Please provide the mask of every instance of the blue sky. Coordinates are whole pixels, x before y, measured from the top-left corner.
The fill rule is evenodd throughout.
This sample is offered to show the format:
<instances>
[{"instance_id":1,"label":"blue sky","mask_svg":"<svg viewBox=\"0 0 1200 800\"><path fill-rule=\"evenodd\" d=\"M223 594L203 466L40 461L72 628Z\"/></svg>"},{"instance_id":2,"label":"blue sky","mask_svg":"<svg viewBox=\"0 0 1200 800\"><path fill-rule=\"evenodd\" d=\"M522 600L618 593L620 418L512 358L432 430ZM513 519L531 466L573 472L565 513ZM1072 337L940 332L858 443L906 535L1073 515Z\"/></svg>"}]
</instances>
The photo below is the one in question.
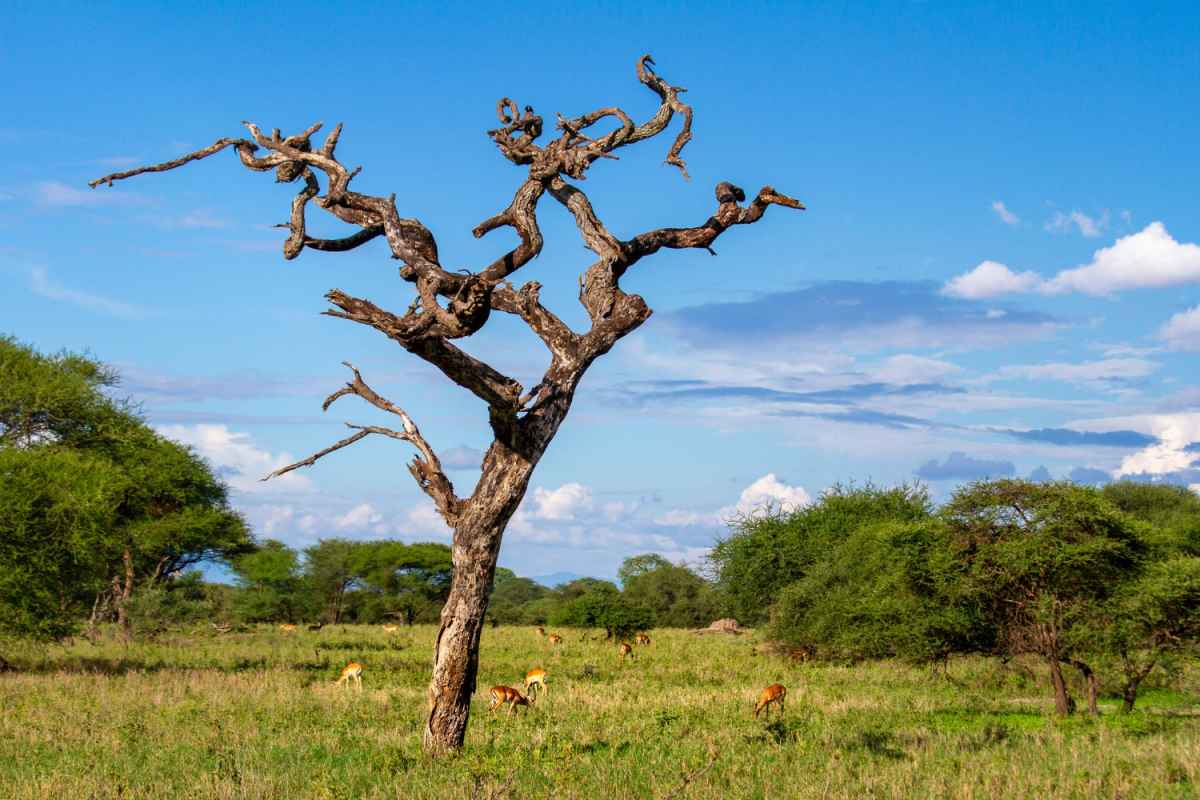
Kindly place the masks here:
<instances>
[{"instance_id":1,"label":"blue sky","mask_svg":"<svg viewBox=\"0 0 1200 800\"><path fill-rule=\"evenodd\" d=\"M655 308L654 318L594 366L507 536L500 562L526 575L562 571L611 577L624 556L654 550L674 559L699 559L730 514L770 501L799 505L836 482L924 480L939 499L963 481L991 475L1158 479L1200 488L1200 191L1200 46L1200 12L1185 4L1041 4L1036 10L999 5L915 3L810 6L707 3L502 6L289 5L286 15L267 6L194 4L15 6L0 40L5 115L0 134L0 329L46 350L84 349L118 366L155 427L194 446L222 470L256 532L302 546L324 536L447 540L447 532L407 474L403 444L365 441L300 474L262 485L257 477L340 438L342 421L373 422L376 412L344 402L322 415L319 402L345 379L340 361L352 360L376 388L407 409L443 456L462 495L470 491L489 432L481 404L370 329L318 315L333 286L402 311L412 299L382 244L283 262L279 229L295 189L241 168L231 154L93 192L85 181L116 169L164 160L242 131L241 119L293 133L317 120L347 125L338 150L364 192L395 195L402 214L419 217L434 233L447 268L478 268L512 245L504 231L476 241L469 230L505 206L523 177L486 139L498 97L508 95L550 119L617 104L639 121L655 111L657 99L636 81L634 61L647 51L695 109L694 141L684 150L692 180L661 164L670 140L654 138L593 167L584 186L603 220L622 238L663 225L697 225L713 212L712 186L727 179L753 192L766 183L805 201L805 213L773 208L759 224L729 231L707 252L665 252L642 262L623 281ZM539 206L547 247L518 277L543 283L543 301L580 329L576 278L590 261L567 214L550 201ZM531 386L546 361L540 344L511 320L496 319L468 348ZM342 230L309 214L317 236Z\"/></svg>"}]
</instances>

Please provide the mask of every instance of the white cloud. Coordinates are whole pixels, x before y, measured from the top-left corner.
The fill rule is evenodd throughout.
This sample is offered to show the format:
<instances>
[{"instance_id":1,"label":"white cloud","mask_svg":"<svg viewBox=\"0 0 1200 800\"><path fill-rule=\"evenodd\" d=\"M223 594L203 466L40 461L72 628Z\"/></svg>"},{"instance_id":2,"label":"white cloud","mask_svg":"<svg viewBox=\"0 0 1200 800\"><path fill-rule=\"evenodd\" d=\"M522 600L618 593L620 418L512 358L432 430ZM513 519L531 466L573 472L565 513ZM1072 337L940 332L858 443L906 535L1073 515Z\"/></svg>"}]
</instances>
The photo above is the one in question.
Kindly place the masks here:
<instances>
[{"instance_id":1,"label":"white cloud","mask_svg":"<svg viewBox=\"0 0 1200 800\"><path fill-rule=\"evenodd\" d=\"M996 200L991 205L992 209L1003 223L1007 225L1014 226L1020 223L1019 217L1008 209L1002 201Z\"/></svg>"},{"instance_id":2,"label":"white cloud","mask_svg":"<svg viewBox=\"0 0 1200 800\"><path fill-rule=\"evenodd\" d=\"M1160 338L1166 341L1172 349L1181 350L1200 350L1200 305L1189 310L1173 315L1162 327L1159 334Z\"/></svg>"},{"instance_id":3,"label":"white cloud","mask_svg":"<svg viewBox=\"0 0 1200 800\"><path fill-rule=\"evenodd\" d=\"M311 489L311 482L308 477L292 472L263 483L260 479L277 469L295 461L287 452L275 454L255 446L249 434L232 431L222 424L197 424L193 425L169 425L155 426L160 434L192 447L215 466L218 472L232 488L245 492L299 491Z\"/></svg>"},{"instance_id":4,"label":"white cloud","mask_svg":"<svg viewBox=\"0 0 1200 800\"><path fill-rule=\"evenodd\" d=\"M1158 288L1200 281L1200 244L1176 242L1161 222L1155 221L1139 232L1119 238L1111 246L1097 250L1088 264L1061 271L1052 279L1044 280L1034 272L1015 273L1005 265L986 260L973 270L950 280L941 291L945 294L966 299L982 299L1006 294L1036 291L1046 294L1078 292L1094 295L1105 295L1120 290L1144 288Z\"/></svg>"},{"instance_id":5,"label":"white cloud","mask_svg":"<svg viewBox=\"0 0 1200 800\"><path fill-rule=\"evenodd\" d=\"M1125 289L1162 287L1200 281L1200 246L1190 243L1181 243L1172 238L1162 222L1155 221L1138 233L1119 238L1112 246L1095 251L1091 263L1072 269L1063 271L1043 286L1042 291L1051 294L1075 291L1096 295L1102 295Z\"/></svg>"},{"instance_id":6,"label":"white cloud","mask_svg":"<svg viewBox=\"0 0 1200 800\"><path fill-rule=\"evenodd\" d=\"M1200 412L1185 412L1174 414L1150 414L1081 421L1070 426L1087 431L1133 430L1155 436L1160 441L1129 455L1122 460L1121 464L1112 474L1117 478L1128 475L1144 474L1161 475L1187 469L1200 459L1200 455L1186 450L1189 444L1200 441Z\"/></svg>"},{"instance_id":7,"label":"white cloud","mask_svg":"<svg viewBox=\"0 0 1200 800\"><path fill-rule=\"evenodd\" d=\"M721 522L714 513L704 513L691 510L673 509L657 516L653 519L654 524L667 527L686 527L715 525Z\"/></svg>"},{"instance_id":8,"label":"white cloud","mask_svg":"<svg viewBox=\"0 0 1200 800\"><path fill-rule=\"evenodd\" d=\"M1109 210L1104 210L1099 217L1092 217L1079 210L1073 210L1067 214L1057 210L1051 219L1044 226L1047 231L1058 232L1068 232L1075 228L1085 237L1092 238L1098 237L1108 226L1110 219Z\"/></svg>"},{"instance_id":9,"label":"white cloud","mask_svg":"<svg viewBox=\"0 0 1200 800\"><path fill-rule=\"evenodd\" d=\"M1200 495L1200 483L1196 483L1198 484L1193 484L1189 485L1189 489L1194 492Z\"/></svg>"},{"instance_id":10,"label":"white cloud","mask_svg":"<svg viewBox=\"0 0 1200 800\"><path fill-rule=\"evenodd\" d=\"M334 520L334 526L340 530L373 530L377 532L382 532L384 518L370 503L363 503L356 506Z\"/></svg>"},{"instance_id":11,"label":"white cloud","mask_svg":"<svg viewBox=\"0 0 1200 800\"><path fill-rule=\"evenodd\" d=\"M1003 264L989 260L981 263L971 271L950 280L941 290L944 295L966 299L983 299L1006 294L1031 291L1041 283L1041 278L1035 273L1030 271L1016 273Z\"/></svg>"},{"instance_id":12,"label":"white cloud","mask_svg":"<svg viewBox=\"0 0 1200 800\"><path fill-rule=\"evenodd\" d=\"M1117 380L1131 380L1145 377L1156 371L1161 366L1157 362L1138 358L1113 358L1098 361L1075 363L1049 363L1033 365L1012 365L1004 367L990 374L984 381L1011 378L1022 378L1032 380L1049 380L1080 384L1086 384Z\"/></svg>"},{"instance_id":13,"label":"white cloud","mask_svg":"<svg viewBox=\"0 0 1200 800\"><path fill-rule=\"evenodd\" d=\"M784 512L792 511L811 503L811 496L801 487L789 486L779 481L773 473L768 473L751 484L742 492L736 505L722 510L732 512L721 516L726 517L737 515L750 515L761 512L768 508L775 508Z\"/></svg>"},{"instance_id":14,"label":"white cloud","mask_svg":"<svg viewBox=\"0 0 1200 800\"><path fill-rule=\"evenodd\" d=\"M65 286L52 278L43 267L33 267L30 271L30 289L37 294L48 299L65 302L83 308L126 319L134 319L144 317L146 312L136 306L116 300Z\"/></svg>"},{"instance_id":15,"label":"white cloud","mask_svg":"<svg viewBox=\"0 0 1200 800\"><path fill-rule=\"evenodd\" d=\"M573 520L576 515L593 507L593 499L591 489L578 483L567 483L554 490L548 490L542 487L535 488L532 498L534 507L533 516L545 520Z\"/></svg>"},{"instance_id":16,"label":"white cloud","mask_svg":"<svg viewBox=\"0 0 1200 800\"><path fill-rule=\"evenodd\" d=\"M936 359L908 354L900 354L886 359L881 366L871 371L872 377L883 382L897 384L913 384L934 382L954 373L960 372L961 368L952 363Z\"/></svg>"}]
</instances>

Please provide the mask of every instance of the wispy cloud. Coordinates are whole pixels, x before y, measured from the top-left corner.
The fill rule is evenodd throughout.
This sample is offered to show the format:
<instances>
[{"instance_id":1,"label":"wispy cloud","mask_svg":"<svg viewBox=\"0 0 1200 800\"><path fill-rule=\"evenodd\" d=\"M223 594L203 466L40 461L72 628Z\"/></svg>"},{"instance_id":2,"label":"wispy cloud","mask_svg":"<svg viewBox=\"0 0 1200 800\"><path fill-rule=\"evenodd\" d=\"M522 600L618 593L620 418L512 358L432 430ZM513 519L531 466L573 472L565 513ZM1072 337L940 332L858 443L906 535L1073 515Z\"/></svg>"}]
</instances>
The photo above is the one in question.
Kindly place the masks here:
<instances>
[{"instance_id":1,"label":"wispy cloud","mask_svg":"<svg viewBox=\"0 0 1200 800\"><path fill-rule=\"evenodd\" d=\"M29 287L36 294L51 300L68 303L82 308L125 319L138 319L147 316L146 311L134 305L92 293L68 287L51 277L44 267L32 267L29 272Z\"/></svg>"},{"instance_id":2,"label":"wispy cloud","mask_svg":"<svg viewBox=\"0 0 1200 800\"><path fill-rule=\"evenodd\" d=\"M211 424L192 425L160 425L155 428L162 435L192 447L221 471L229 485L242 492L266 493L297 491L305 491L311 488L311 481L307 476L292 472L265 482L260 479L279 468L296 460L286 452L273 453L257 445L249 434L232 430L225 425Z\"/></svg>"},{"instance_id":3,"label":"wispy cloud","mask_svg":"<svg viewBox=\"0 0 1200 800\"><path fill-rule=\"evenodd\" d=\"M1079 210L1073 210L1069 212L1056 211L1052 217L1045 223L1044 227L1046 231L1063 233L1076 230L1085 237L1090 238L1099 237L1108 228L1110 220L1110 212L1106 209L1097 216L1091 216Z\"/></svg>"},{"instance_id":4,"label":"wispy cloud","mask_svg":"<svg viewBox=\"0 0 1200 800\"><path fill-rule=\"evenodd\" d=\"M146 199L141 195L123 190L105 187L95 189L74 187L58 181L41 181L33 185L33 199L36 204L45 207L91 207L142 204Z\"/></svg>"},{"instance_id":5,"label":"wispy cloud","mask_svg":"<svg viewBox=\"0 0 1200 800\"><path fill-rule=\"evenodd\" d=\"M959 480L965 481L1012 476L1015 472L1014 463L1007 461L993 461L974 458L963 452L953 452L940 464L936 459L928 461L916 469L914 474L919 478L932 481Z\"/></svg>"},{"instance_id":6,"label":"wispy cloud","mask_svg":"<svg viewBox=\"0 0 1200 800\"><path fill-rule=\"evenodd\" d=\"M1015 226L1020 224L1020 218L1006 207L1005 203L999 200L995 200L991 205L992 210L1004 224L1011 226Z\"/></svg>"}]
</instances>

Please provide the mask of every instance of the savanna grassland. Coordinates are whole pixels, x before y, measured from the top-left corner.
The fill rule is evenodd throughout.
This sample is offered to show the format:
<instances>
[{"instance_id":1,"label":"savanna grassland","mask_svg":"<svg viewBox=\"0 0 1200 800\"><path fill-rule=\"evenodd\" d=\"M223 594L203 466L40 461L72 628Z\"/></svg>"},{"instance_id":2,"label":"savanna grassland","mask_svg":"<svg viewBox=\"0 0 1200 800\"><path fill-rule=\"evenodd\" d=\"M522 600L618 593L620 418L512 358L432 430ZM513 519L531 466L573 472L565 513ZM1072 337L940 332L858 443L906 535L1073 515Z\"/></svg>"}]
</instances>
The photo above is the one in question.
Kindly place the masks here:
<instances>
[{"instance_id":1,"label":"savanna grassland","mask_svg":"<svg viewBox=\"0 0 1200 800\"><path fill-rule=\"evenodd\" d=\"M888 662L843 666L804 664L757 653L755 636L698 636L682 631L651 631L653 643L622 664L614 643L594 640L592 632L564 630L565 644L555 650L532 629L500 627L484 633L479 685L465 751L454 759L429 760L419 747L434 627L407 628L390 636L377 627L341 627L287 634L266 626L243 633L175 635L126 646L116 641L55 646L9 645L4 653L16 670L0 674L0 798L26 798L562 798L1193 797L1200 782L1200 671L1188 669L1170 685L1147 689L1133 715L1119 715L1115 699L1104 699L1101 718L1056 719L1040 670L978 658L952 661L948 675ZM487 686L519 684L526 670L536 665L549 671L549 695L508 718L487 713ZM775 681L790 688L784 717L750 718L756 692ZM365 665L363 692L334 684L341 667L353 659Z\"/></svg>"}]
</instances>

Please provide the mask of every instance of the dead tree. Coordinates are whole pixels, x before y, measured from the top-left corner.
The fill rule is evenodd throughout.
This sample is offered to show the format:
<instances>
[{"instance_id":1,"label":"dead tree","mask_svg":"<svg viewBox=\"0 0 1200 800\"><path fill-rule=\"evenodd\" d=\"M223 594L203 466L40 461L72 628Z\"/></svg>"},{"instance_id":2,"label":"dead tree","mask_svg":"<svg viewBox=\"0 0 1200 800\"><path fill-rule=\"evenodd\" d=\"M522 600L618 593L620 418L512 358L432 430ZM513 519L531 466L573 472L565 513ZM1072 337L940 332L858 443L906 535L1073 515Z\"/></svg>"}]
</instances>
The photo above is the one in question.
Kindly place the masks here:
<instances>
[{"instance_id":1,"label":"dead tree","mask_svg":"<svg viewBox=\"0 0 1200 800\"><path fill-rule=\"evenodd\" d=\"M399 429L351 424L351 435L267 478L302 467L375 433L410 443L419 451L407 467L453 531L453 580L436 643L424 740L426 751L438 753L459 748L464 739L476 677L480 637L503 532L527 490L531 474L568 413L577 387L589 365L652 315L644 298L622 291L619 279L643 258L665 248L708 248L729 227L759 221L770 204L803 209L799 201L764 186L746 206L743 190L725 181L716 186L717 211L696 227L654 229L626 239L617 238L600 219L586 194L567 179L580 180L598 159L615 158L614 151L661 134L677 113L684 119L665 160L688 176L680 153L691 137L692 109L679 98L684 89L670 85L655 72L649 55L637 60L637 78L662 101L653 116L639 125L620 107L605 107L571 119L558 116L554 138L539 144L545 123L531 108L504 97L496 105L501 126L487 132L504 157L528 172L508 207L472 230L476 238L508 226L521 238L518 246L473 273L450 272L441 265L434 236L419 220L400 216L393 196L364 195L349 188L359 169L348 170L336 157L340 123L319 146L311 142L320 122L293 136L263 133L257 125L245 122L251 138L224 138L172 161L108 175L90 183L92 188L149 172L168 171L232 147L243 165L254 171L274 171L277 181L302 184L292 203L282 255L291 260L306 249L342 253L382 237L400 266L400 277L415 287L416 298L405 313L397 314L336 288L325 295L334 308L322 313L375 328L485 402L494 439L484 457L479 481L470 497L458 497L433 448L404 409L376 393L349 362L352 380L329 396L322 408L349 394L399 418ZM543 249L536 208L547 193L573 215L585 245L598 257L581 275L579 297L590 318L590 330L578 334L539 301L540 284L532 280L517 288L508 279ZM454 344L480 330L495 311L518 316L548 348L551 361L540 381L529 390ZM358 229L344 238L322 239L307 235L306 216L310 203ZM604 120L612 129L599 135L591 130Z\"/></svg>"}]
</instances>

